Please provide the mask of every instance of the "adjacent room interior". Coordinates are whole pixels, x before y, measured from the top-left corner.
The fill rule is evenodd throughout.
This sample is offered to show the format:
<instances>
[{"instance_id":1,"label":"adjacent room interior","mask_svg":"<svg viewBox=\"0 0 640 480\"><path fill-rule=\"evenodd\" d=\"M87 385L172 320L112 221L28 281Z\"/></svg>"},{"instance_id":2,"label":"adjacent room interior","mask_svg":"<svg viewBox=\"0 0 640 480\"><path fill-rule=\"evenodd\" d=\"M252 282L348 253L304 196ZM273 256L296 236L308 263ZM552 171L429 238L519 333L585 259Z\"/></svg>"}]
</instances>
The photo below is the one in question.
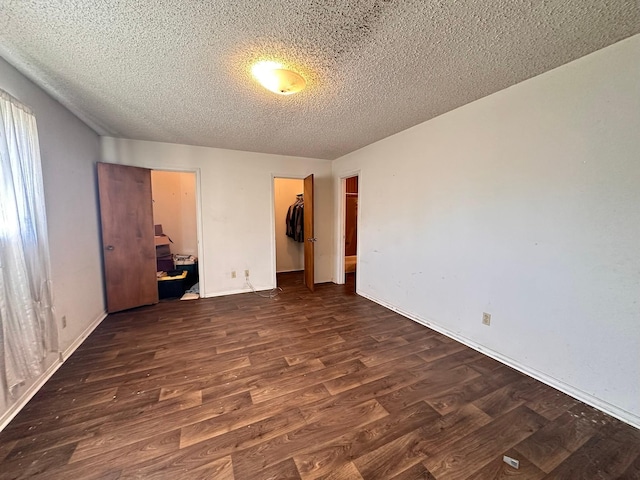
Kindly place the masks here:
<instances>
[{"instance_id":1,"label":"adjacent room interior","mask_svg":"<svg viewBox=\"0 0 640 480\"><path fill-rule=\"evenodd\" d=\"M0 39L1 279L0 319L4 376L0 384L0 477L17 478L456 478L640 478L640 161L640 5L626 0L546 2L350 2L346 7L323 1L292 6L286 2L138 2L134 5L61 0L8 3ZM118 240L132 248L147 234L150 277L124 265L110 281L105 261L118 247L107 238L100 206L120 204L126 217L137 216L140 205L117 202L143 183L138 180L101 198L97 178L101 163L151 172L153 215L142 231ZM43 235L47 248L16 240L10 194L28 181ZM152 285L148 301L110 310L108 291L113 283L125 292ZM160 299L157 274L171 267L189 273ZM27 268L35 257L47 275L31 289L12 268ZM45 307L47 315L18 314L10 290L20 284L33 311ZM21 157L28 149L36 173L25 175L8 158ZM14 347L34 334L37 356L28 361ZM297 232L300 203L312 224ZM196 300L177 300L197 285Z\"/></svg>"},{"instance_id":2,"label":"adjacent room interior","mask_svg":"<svg viewBox=\"0 0 640 480\"><path fill-rule=\"evenodd\" d=\"M184 298L195 299L199 297L198 243L197 230L196 173L186 172L151 170L151 179L153 217L157 263L159 299L181 299L188 290L192 295Z\"/></svg>"}]
</instances>

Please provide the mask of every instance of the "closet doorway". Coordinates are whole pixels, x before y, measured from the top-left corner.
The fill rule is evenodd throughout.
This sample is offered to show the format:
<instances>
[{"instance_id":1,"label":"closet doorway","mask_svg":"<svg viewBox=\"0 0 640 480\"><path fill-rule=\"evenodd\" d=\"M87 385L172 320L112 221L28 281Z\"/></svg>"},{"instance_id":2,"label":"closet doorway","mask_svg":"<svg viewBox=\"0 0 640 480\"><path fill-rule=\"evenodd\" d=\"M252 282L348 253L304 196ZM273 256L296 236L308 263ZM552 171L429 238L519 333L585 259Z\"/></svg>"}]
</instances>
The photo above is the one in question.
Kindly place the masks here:
<instances>
[{"instance_id":1,"label":"closet doorway","mask_svg":"<svg viewBox=\"0 0 640 480\"><path fill-rule=\"evenodd\" d=\"M197 177L195 172L181 171L151 170L151 184L153 204L153 222L155 226L155 235L157 266L158 271L173 271L183 270L188 273L181 285L181 296L184 290L193 290L200 295L199 249L198 230ZM178 295L174 291L171 296Z\"/></svg>"},{"instance_id":2,"label":"closet doorway","mask_svg":"<svg viewBox=\"0 0 640 480\"><path fill-rule=\"evenodd\" d=\"M276 274L298 272L301 278L304 270L304 244L302 216L300 216L304 198L304 179L288 178L274 178L275 243L276 247Z\"/></svg>"},{"instance_id":3,"label":"closet doorway","mask_svg":"<svg viewBox=\"0 0 640 480\"><path fill-rule=\"evenodd\" d=\"M287 276L287 283L303 282L310 291L314 291L314 246L315 239L313 229L313 174L305 178L273 177L273 181L275 253L275 270L274 274L276 285L279 281L278 277Z\"/></svg>"},{"instance_id":4,"label":"closet doorway","mask_svg":"<svg viewBox=\"0 0 640 480\"><path fill-rule=\"evenodd\" d=\"M345 283L351 284L352 282L355 290L355 278L357 266L358 208L358 176L353 176L345 179L345 194L344 203L345 207L344 228L344 261Z\"/></svg>"}]
</instances>

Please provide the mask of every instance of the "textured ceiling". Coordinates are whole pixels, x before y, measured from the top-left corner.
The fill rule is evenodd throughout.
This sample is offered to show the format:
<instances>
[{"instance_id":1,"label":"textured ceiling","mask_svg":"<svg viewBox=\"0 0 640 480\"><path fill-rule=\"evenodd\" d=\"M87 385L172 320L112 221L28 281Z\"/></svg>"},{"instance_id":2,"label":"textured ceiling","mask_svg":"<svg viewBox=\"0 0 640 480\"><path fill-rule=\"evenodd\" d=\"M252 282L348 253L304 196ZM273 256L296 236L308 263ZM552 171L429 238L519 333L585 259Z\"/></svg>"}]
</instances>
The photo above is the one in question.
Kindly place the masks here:
<instances>
[{"instance_id":1,"label":"textured ceiling","mask_svg":"<svg viewBox=\"0 0 640 480\"><path fill-rule=\"evenodd\" d=\"M0 55L58 99L102 135L332 159L640 32L640 8L638 0L402 0L135 0L0 0ZM277 59L305 76L308 88L300 94L283 97L264 90L250 77L250 65L258 59Z\"/></svg>"}]
</instances>

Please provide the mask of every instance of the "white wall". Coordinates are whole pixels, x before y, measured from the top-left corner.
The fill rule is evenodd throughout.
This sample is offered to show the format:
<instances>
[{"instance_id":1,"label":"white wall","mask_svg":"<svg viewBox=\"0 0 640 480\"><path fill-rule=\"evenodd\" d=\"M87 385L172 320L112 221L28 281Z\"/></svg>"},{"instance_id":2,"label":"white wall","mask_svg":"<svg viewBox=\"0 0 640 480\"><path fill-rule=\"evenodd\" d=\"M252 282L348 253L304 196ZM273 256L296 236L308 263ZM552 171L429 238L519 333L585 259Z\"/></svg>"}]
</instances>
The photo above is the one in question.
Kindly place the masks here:
<instances>
[{"instance_id":1,"label":"white wall","mask_svg":"<svg viewBox=\"0 0 640 480\"><path fill-rule=\"evenodd\" d=\"M189 172L181 172L152 170L151 176L153 203L153 212L154 224L159 224L163 226L163 232L172 240L171 249L172 254L198 255L196 213L196 174Z\"/></svg>"},{"instance_id":2,"label":"white wall","mask_svg":"<svg viewBox=\"0 0 640 480\"><path fill-rule=\"evenodd\" d=\"M252 284L258 289L274 288L275 284L275 248L273 190L273 177L301 177L313 173L315 177L315 227L317 232L315 282L332 281L333 250L333 205L331 167L331 161L173 144L102 137L103 161L157 169L200 170L199 188L202 216L202 236L204 253L199 260L200 271L204 273L204 297L247 291L243 271L249 269ZM233 270L239 273L236 279L230 277Z\"/></svg>"},{"instance_id":3,"label":"white wall","mask_svg":"<svg viewBox=\"0 0 640 480\"><path fill-rule=\"evenodd\" d=\"M296 202L296 198L297 194L303 193L304 183L303 179L275 178L274 183L275 232L276 246L276 268L277 272L286 272L304 270L304 243L298 242L286 236L286 218L289 206Z\"/></svg>"},{"instance_id":4,"label":"white wall","mask_svg":"<svg viewBox=\"0 0 640 480\"><path fill-rule=\"evenodd\" d=\"M105 303L104 299L95 164L100 158L100 143L98 135L42 90L0 58L0 88L31 107L35 114L38 126L42 164L51 259L51 267L55 309L59 324L60 349L68 354L105 315ZM4 403L4 394L0 391L0 426L13 415L33 390L34 385L41 383L42 378L23 388L17 401L9 405ZM56 366L57 354L49 359L47 366ZM61 317L66 315L67 327L62 329Z\"/></svg>"},{"instance_id":5,"label":"white wall","mask_svg":"<svg viewBox=\"0 0 640 480\"><path fill-rule=\"evenodd\" d=\"M359 293L442 330L635 425L640 427L640 62L640 36L636 36L354 152L333 162L336 202L340 176L360 169ZM491 327L481 325L482 312L492 313Z\"/></svg>"}]
</instances>

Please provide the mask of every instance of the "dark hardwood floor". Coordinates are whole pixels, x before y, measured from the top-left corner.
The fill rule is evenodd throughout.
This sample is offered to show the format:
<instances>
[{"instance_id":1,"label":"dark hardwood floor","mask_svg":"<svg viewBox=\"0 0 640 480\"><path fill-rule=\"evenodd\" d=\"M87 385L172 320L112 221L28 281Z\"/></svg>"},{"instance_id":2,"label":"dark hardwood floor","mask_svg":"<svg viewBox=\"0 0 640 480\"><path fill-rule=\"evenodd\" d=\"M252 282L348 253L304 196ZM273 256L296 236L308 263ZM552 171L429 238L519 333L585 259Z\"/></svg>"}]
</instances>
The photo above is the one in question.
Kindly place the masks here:
<instances>
[{"instance_id":1,"label":"dark hardwood floor","mask_svg":"<svg viewBox=\"0 0 640 480\"><path fill-rule=\"evenodd\" d=\"M456 342L354 294L352 285L319 284L315 294L307 293L297 273L279 276L283 292L274 300L247 294L185 302L173 301L109 316L0 435L0 478L85 479L393 479L587 479L640 478L640 432ZM501 461L504 454L520 460L519 470Z\"/></svg>"}]
</instances>

